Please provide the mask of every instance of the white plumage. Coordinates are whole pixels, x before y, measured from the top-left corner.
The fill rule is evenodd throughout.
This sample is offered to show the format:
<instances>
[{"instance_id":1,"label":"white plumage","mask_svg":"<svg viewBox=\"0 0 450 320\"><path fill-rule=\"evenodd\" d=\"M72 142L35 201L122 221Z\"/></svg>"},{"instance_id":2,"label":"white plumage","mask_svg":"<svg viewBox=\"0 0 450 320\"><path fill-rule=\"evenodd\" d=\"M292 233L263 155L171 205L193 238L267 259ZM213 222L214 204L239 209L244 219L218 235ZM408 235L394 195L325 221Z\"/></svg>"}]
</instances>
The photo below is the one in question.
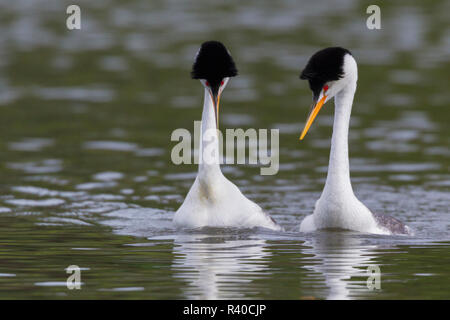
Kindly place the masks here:
<instances>
[{"instance_id":1,"label":"white plumage","mask_svg":"<svg viewBox=\"0 0 450 320\"><path fill-rule=\"evenodd\" d=\"M199 170L196 178L183 203L174 216L174 223L177 227L190 228L196 228L208 226L213 227L239 227L243 228L262 227L275 230L282 230L268 214L263 211L258 205L244 196L235 184L228 180L222 173L220 169L218 147L219 149L214 112L214 106L209 89L205 86L204 104L202 118L202 127L199 157ZM224 81L221 89L222 91L228 81Z\"/></svg>"},{"instance_id":2,"label":"white plumage","mask_svg":"<svg viewBox=\"0 0 450 320\"><path fill-rule=\"evenodd\" d=\"M315 205L314 213L303 220L300 226L300 232L309 232L319 229L335 228L351 230L367 233L381 234L408 233L409 229L397 220L388 216L378 219L382 215L374 215L362 202L358 200L353 191L350 178L348 147L348 135L350 118L353 100L356 89L358 75L356 62L350 53L346 53L343 58L343 77L338 80L328 82L325 90L322 90L318 100L326 95L324 103L335 97L335 112L328 171L326 182L321 196Z\"/></svg>"}]
</instances>

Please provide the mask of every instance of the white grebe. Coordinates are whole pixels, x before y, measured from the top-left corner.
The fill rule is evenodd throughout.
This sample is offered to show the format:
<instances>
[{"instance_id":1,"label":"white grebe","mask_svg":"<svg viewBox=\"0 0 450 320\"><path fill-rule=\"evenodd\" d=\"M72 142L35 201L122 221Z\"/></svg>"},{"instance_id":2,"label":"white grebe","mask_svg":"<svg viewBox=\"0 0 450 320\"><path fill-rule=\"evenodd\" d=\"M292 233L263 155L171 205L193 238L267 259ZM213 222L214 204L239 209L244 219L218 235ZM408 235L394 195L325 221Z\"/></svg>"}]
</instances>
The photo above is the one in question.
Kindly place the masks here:
<instances>
[{"instance_id":1,"label":"white grebe","mask_svg":"<svg viewBox=\"0 0 450 320\"><path fill-rule=\"evenodd\" d=\"M220 169L219 152L219 146L217 130L220 95L231 77L237 76L237 70L230 54L222 43L215 41L204 42L196 56L191 75L193 79L199 79L204 87L204 103L202 116L201 137L198 174L182 205L175 214L173 222L177 227L194 228L209 226L214 227L240 227L244 228L261 227L277 230L281 230L274 220L256 204L244 196L237 187L223 175Z\"/></svg>"},{"instance_id":2,"label":"white grebe","mask_svg":"<svg viewBox=\"0 0 450 320\"><path fill-rule=\"evenodd\" d=\"M300 138L303 139L322 106L328 101L335 97L335 111L328 171L326 182L321 196L315 205L314 213L303 220L300 226L300 231L307 232L319 229L334 228L345 229L368 233L385 234L410 234L410 229L398 220L382 214L374 214L362 203L354 195L350 179L348 149L348 131L353 100L357 84L357 64L350 52L346 49L338 47L333 47L320 50L312 56L301 74L300 78L308 80L310 88L313 93L313 103L307 121Z\"/></svg>"}]
</instances>

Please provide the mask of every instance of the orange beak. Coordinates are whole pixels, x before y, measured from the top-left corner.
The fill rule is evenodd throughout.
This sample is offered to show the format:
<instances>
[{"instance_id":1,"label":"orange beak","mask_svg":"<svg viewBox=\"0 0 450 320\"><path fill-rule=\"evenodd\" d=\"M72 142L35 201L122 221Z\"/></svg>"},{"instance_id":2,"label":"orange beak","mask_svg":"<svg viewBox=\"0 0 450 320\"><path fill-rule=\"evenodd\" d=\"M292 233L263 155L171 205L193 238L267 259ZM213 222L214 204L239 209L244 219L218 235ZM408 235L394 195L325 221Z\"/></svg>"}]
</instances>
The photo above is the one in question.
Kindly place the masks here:
<instances>
[{"instance_id":1,"label":"orange beak","mask_svg":"<svg viewBox=\"0 0 450 320\"><path fill-rule=\"evenodd\" d=\"M219 128L219 111L220 99L221 95L219 94L218 93L216 104L215 102L216 114L216 126L218 130Z\"/></svg>"},{"instance_id":2,"label":"orange beak","mask_svg":"<svg viewBox=\"0 0 450 320\"><path fill-rule=\"evenodd\" d=\"M328 96L324 95L323 96L314 106L314 103L310 111L307 121L299 139L299 140L303 140L304 136L305 136L322 107L327 97Z\"/></svg>"},{"instance_id":3,"label":"orange beak","mask_svg":"<svg viewBox=\"0 0 450 320\"><path fill-rule=\"evenodd\" d=\"M215 114L216 122L216 126L218 130L219 128L219 110L220 98L221 94L220 93L216 94L210 93L213 102Z\"/></svg>"}]
</instances>

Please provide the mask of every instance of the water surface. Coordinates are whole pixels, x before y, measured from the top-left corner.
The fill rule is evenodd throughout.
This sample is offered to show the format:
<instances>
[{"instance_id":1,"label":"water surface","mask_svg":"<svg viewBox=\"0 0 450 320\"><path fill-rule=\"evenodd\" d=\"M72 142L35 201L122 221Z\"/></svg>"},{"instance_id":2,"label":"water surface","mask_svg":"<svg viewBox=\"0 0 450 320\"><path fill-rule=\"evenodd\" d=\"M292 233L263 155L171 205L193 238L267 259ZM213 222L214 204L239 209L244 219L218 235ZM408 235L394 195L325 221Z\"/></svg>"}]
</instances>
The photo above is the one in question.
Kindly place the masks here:
<instances>
[{"instance_id":1,"label":"water surface","mask_svg":"<svg viewBox=\"0 0 450 320\"><path fill-rule=\"evenodd\" d=\"M443 1L382 3L382 30L370 31L365 27L365 5L353 0L329 2L261 1L214 3L210 1L81 1L82 30L68 31L65 27L67 1L40 1L8 1L0 4L0 181L0 299L34 298L217 299L387 299L426 298L448 299L450 290L449 141L448 81L450 48L448 22L449 2ZM218 229L176 231L170 222L196 176L196 165L175 166L170 160L170 133L177 128L194 129L193 120L201 120L202 89L198 81L189 80L190 65L202 40L219 39L230 48L241 75L231 80L221 99L221 128L278 128L280 132L280 171L274 176L259 176L259 166L223 165L224 174L283 225L285 231ZM333 112L332 104L326 105L303 142L297 142L312 99L307 84L297 79L301 69L314 51L332 44L350 48L359 64L359 82L351 119L350 142L352 182L356 194L371 210L391 215L411 226L415 233L412 237L367 235L350 232L326 231L303 235L297 231L301 220L312 211L326 178ZM68 265L78 265L82 271L82 290L68 290L65 285ZM381 269L381 290L367 289L367 268L375 265Z\"/></svg>"}]
</instances>

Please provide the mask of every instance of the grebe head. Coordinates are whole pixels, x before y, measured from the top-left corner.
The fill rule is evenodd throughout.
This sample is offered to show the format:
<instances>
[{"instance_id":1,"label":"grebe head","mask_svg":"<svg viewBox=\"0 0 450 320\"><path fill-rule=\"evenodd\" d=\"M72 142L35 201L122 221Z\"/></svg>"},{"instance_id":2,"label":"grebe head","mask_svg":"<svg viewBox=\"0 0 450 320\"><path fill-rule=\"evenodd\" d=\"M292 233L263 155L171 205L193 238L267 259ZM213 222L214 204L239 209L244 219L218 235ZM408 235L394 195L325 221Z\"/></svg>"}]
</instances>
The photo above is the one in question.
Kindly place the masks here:
<instances>
[{"instance_id":1,"label":"grebe head","mask_svg":"<svg viewBox=\"0 0 450 320\"><path fill-rule=\"evenodd\" d=\"M351 83L357 82L357 65L355 60L349 50L339 47L330 47L316 52L309 60L306 66L300 75L300 79L308 80L310 88L313 94L313 101L307 121L300 138L301 141L306 134L318 113L324 104L345 88Z\"/></svg>"},{"instance_id":2,"label":"grebe head","mask_svg":"<svg viewBox=\"0 0 450 320\"><path fill-rule=\"evenodd\" d=\"M215 108L216 122L218 119L218 111L221 94L228 82L230 77L236 76L238 72L233 59L230 53L222 43L217 41L207 41L202 44L196 56L191 75L193 79L199 79L205 88L207 89L211 96Z\"/></svg>"}]
</instances>

